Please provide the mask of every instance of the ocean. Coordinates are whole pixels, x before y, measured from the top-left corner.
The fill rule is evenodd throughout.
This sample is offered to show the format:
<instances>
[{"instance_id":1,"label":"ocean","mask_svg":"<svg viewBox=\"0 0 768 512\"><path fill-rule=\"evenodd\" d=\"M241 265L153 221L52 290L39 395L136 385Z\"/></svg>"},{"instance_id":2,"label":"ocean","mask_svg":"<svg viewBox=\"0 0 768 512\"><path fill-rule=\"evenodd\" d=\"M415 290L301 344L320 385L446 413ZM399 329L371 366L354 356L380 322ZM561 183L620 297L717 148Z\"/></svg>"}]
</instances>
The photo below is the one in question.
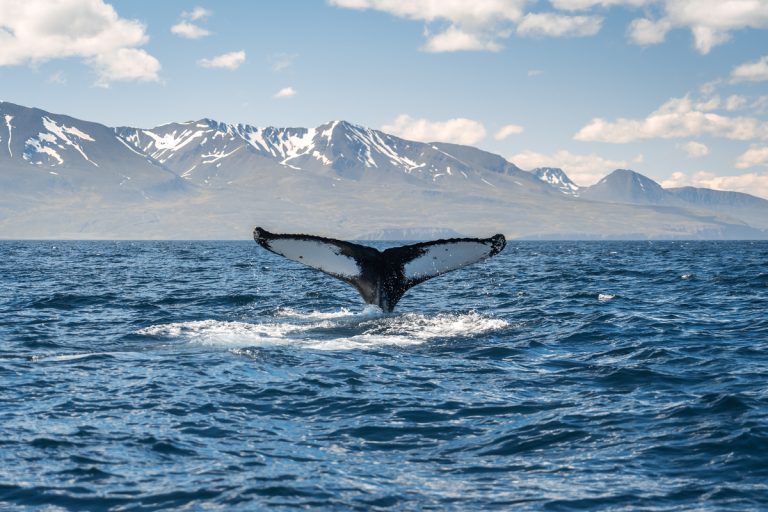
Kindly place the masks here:
<instances>
[{"instance_id":1,"label":"ocean","mask_svg":"<svg viewBox=\"0 0 768 512\"><path fill-rule=\"evenodd\" d=\"M4 241L0 243L0 510L280 510L302 508L329 510L764 510L768 508L768 242L510 242L495 258L411 288L391 315L364 305L352 287L260 249L254 242L130 242Z\"/></svg>"}]
</instances>

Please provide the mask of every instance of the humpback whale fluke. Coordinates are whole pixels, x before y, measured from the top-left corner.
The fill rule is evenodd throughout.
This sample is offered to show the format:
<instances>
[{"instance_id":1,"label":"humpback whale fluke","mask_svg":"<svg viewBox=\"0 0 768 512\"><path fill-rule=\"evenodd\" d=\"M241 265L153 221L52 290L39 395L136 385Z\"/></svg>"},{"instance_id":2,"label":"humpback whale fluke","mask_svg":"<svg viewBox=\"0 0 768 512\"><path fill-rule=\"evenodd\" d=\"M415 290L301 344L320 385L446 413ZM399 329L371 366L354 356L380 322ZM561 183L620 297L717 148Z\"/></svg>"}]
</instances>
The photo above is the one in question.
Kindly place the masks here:
<instances>
[{"instance_id":1,"label":"humpback whale fluke","mask_svg":"<svg viewBox=\"0 0 768 512\"><path fill-rule=\"evenodd\" d=\"M359 292L366 303L375 305L387 312L392 312L395 306L408 289L429 279L496 255L506 246L505 238L501 233L489 238L455 238L438 240L390 248L383 251L368 246L311 235L297 234L273 234L257 226L254 231L254 238L257 243L269 251L319 270L354 286Z\"/></svg>"}]
</instances>

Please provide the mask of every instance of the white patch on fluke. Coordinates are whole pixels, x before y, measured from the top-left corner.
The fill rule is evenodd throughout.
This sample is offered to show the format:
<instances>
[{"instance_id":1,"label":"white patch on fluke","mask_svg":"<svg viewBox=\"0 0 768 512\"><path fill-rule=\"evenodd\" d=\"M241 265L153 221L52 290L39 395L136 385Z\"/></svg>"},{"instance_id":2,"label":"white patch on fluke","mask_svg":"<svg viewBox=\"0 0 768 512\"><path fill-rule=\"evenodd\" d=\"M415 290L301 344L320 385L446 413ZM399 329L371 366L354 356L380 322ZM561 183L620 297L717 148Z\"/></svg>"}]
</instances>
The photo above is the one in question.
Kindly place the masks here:
<instances>
[{"instance_id":1,"label":"white patch on fluke","mask_svg":"<svg viewBox=\"0 0 768 512\"><path fill-rule=\"evenodd\" d=\"M289 239L271 239L268 244L271 250L287 258L336 276L350 278L358 276L361 270L354 258L341 254L341 249L335 245L313 240Z\"/></svg>"},{"instance_id":2,"label":"white patch on fluke","mask_svg":"<svg viewBox=\"0 0 768 512\"><path fill-rule=\"evenodd\" d=\"M464 241L462 242L449 242L442 244L428 246L422 255L406 263L404 270L406 279L417 279L439 275L446 272L451 271L481 260L489 256L492 250L491 245L479 242Z\"/></svg>"}]
</instances>

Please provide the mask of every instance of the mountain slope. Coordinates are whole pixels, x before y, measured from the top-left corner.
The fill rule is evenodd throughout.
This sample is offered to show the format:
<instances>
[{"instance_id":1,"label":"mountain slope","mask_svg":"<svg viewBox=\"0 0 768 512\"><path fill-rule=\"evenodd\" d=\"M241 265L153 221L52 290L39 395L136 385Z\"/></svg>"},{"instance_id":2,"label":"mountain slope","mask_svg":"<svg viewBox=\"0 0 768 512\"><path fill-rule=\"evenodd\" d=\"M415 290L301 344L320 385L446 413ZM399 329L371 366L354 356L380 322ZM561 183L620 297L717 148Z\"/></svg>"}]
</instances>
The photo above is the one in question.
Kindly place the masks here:
<instances>
[{"instance_id":1,"label":"mountain slope","mask_svg":"<svg viewBox=\"0 0 768 512\"><path fill-rule=\"evenodd\" d=\"M581 197L592 200L607 202L628 204L647 205L684 206L684 202L674 195L667 192L656 182L634 171L623 169L617 169L594 185L588 187L581 191Z\"/></svg>"},{"instance_id":2,"label":"mountain slope","mask_svg":"<svg viewBox=\"0 0 768 512\"><path fill-rule=\"evenodd\" d=\"M4 194L3 201L26 196L52 198L61 194L103 194L105 199L142 201L152 198L164 198L170 193L187 193L188 184L154 160L128 146L114 134L114 130L102 125L3 102L0 106L0 118L4 121L0 126L0 186L14 194Z\"/></svg>"},{"instance_id":3,"label":"mountain slope","mask_svg":"<svg viewBox=\"0 0 768 512\"><path fill-rule=\"evenodd\" d=\"M686 187L665 189L666 191L680 199L692 208L702 209L721 213L736 218L741 219L751 225L761 229L768 229L768 200L763 199L743 193L727 191L721 191L702 188Z\"/></svg>"},{"instance_id":4,"label":"mountain slope","mask_svg":"<svg viewBox=\"0 0 768 512\"><path fill-rule=\"evenodd\" d=\"M536 168L530 171L535 176L540 180L547 183L554 188L564 194L576 197L580 196L580 187L573 182L561 168L543 167L541 168Z\"/></svg>"},{"instance_id":5,"label":"mountain slope","mask_svg":"<svg viewBox=\"0 0 768 512\"><path fill-rule=\"evenodd\" d=\"M127 127L115 128L2 102L0 112L0 238L103 238L248 239L255 224L276 231L302 231L344 238L399 235L413 237L442 233L460 233L469 236L503 232L510 238L766 238L766 234L723 210L691 208L683 197L665 191L661 196L651 180L630 174L623 189L615 175L593 191L598 199L588 200L566 194L497 155L462 145L410 141L340 120L312 128L281 128L226 124L207 119L143 129ZM609 192L617 188L624 195L598 194L601 188Z\"/></svg>"}]
</instances>

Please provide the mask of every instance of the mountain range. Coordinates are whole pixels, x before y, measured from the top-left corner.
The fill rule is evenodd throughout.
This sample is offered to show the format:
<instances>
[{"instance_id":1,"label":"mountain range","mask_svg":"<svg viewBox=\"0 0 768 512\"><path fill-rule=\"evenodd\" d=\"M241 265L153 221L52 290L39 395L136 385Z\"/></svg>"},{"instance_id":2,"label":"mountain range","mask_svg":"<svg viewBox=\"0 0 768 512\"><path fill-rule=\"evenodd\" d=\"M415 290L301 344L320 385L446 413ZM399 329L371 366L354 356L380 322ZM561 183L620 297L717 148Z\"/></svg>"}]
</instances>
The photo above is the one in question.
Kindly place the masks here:
<instances>
[{"instance_id":1,"label":"mountain range","mask_svg":"<svg viewBox=\"0 0 768 512\"><path fill-rule=\"evenodd\" d=\"M248 239L255 224L273 231L308 232L343 238L412 239L502 233L513 239L768 239L768 201L747 194L690 188L665 189L651 179L629 170L616 170L592 187L577 187L562 169L544 168L526 171L501 157L469 146L411 141L344 121L333 121L314 128L260 128L243 124L227 124L208 119L163 125L152 128L113 127L0 101L0 238L187 239Z\"/></svg>"}]
</instances>

